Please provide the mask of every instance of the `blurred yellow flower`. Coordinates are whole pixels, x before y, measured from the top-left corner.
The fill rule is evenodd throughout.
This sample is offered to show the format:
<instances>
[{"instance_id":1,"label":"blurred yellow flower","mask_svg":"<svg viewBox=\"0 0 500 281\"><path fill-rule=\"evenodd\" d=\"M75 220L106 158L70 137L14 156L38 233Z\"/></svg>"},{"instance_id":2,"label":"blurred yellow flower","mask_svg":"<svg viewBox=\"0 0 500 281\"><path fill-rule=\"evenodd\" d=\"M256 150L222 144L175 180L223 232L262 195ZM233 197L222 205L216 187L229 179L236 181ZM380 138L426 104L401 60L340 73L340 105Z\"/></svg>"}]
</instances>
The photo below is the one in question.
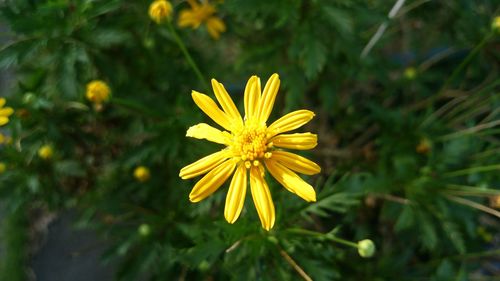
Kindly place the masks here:
<instances>
[{"instance_id":1,"label":"blurred yellow flower","mask_svg":"<svg viewBox=\"0 0 500 281\"><path fill-rule=\"evenodd\" d=\"M86 98L90 101L95 104L101 104L109 99L111 91L109 87L104 81L98 80L93 80L87 84L86 94Z\"/></svg>"},{"instance_id":2,"label":"blurred yellow flower","mask_svg":"<svg viewBox=\"0 0 500 281\"><path fill-rule=\"evenodd\" d=\"M46 160L48 160L52 158L53 154L53 149L51 145L43 145L43 146L39 148L38 152L38 156L43 159Z\"/></svg>"},{"instance_id":3,"label":"blurred yellow flower","mask_svg":"<svg viewBox=\"0 0 500 281\"><path fill-rule=\"evenodd\" d=\"M180 12L179 16L178 23L180 27L190 27L196 30L203 23L205 23L207 28L208 32L212 38L217 39L220 37L220 33L225 32L226 27L223 21L218 17L214 15L216 11L215 6L211 5L208 0L204 0L200 3L195 0L187 0L192 9L185 9Z\"/></svg>"},{"instance_id":4,"label":"blurred yellow flower","mask_svg":"<svg viewBox=\"0 0 500 281\"><path fill-rule=\"evenodd\" d=\"M7 166L4 162L0 162L0 174L2 174L6 171L7 167Z\"/></svg>"},{"instance_id":5,"label":"blurred yellow flower","mask_svg":"<svg viewBox=\"0 0 500 281\"><path fill-rule=\"evenodd\" d=\"M9 116L13 114L14 112L14 110L12 108L8 107L4 107L6 100L5 98L0 98L0 126L2 126L8 123L9 121Z\"/></svg>"},{"instance_id":6,"label":"blurred yellow flower","mask_svg":"<svg viewBox=\"0 0 500 281\"><path fill-rule=\"evenodd\" d=\"M405 78L409 80L412 80L416 78L417 74L417 70L413 67L409 67L405 69L404 74Z\"/></svg>"},{"instance_id":7,"label":"blurred yellow flower","mask_svg":"<svg viewBox=\"0 0 500 281\"><path fill-rule=\"evenodd\" d=\"M0 144L8 144L12 143L12 138L9 136L5 136L4 134L0 133Z\"/></svg>"},{"instance_id":8,"label":"blurred yellow flower","mask_svg":"<svg viewBox=\"0 0 500 281\"><path fill-rule=\"evenodd\" d=\"M205 174L194 186L189 196L191 202L199 202L215 192L234 172L226 198L224 216L229 223L234 223L241 213L245 199L248 179L253 200L263 228L269 230L273 227L275 220L275 210L270 191L265 180L265 166L271 175L289 191L296 194L307 201L316 201L316 194L312 186L303 180L296 172L311 175L319 173L321 169L317 164L299 155L282 150L287 149L309 150L317 146L317 135L308 133L281 134L296 129L309 122L314 116L313 112L306 110L300 110L292 112L280 118L268 126L267 122L272 110L280 84L280 80L278 74L273 74L267 82L262 93L260 78L253 76L249 79L244 92L244 105L245 117L242 118L236 106L222 84L212 78L212 86L216 97L221 106L222 111L210 96L193 91L192 98L199 108L224 129L223 131L204 123L198 124L189 128L186 136L206 140L224 145L226 148L205 157L181 169L179 176L183 179L188 179Z\"/></svg>"},{"instance_id":9,"label":"blurred yellow flower","mask_svg":"<svg viewBox=\"0 0 500 281\"><path fill-rule=\"evenodd\" d=\"M500 16L496 16L493 21L492 24L492 29L497 32L500 32Z\"/></svg>"},{"instance_id":10,"label":"blurred yellow flower","mask_svg":"<svg viewBox=\"0 0 500 281\"><path fill-rule=\"evenodd\" d=\"M142 182L148 181L150 177L150 172L148 168L144 166L138 166L134 171L134 177L135 177L137 181Z\"/></svg>"},{"instance_id":11,"label":"blurred yellow flower","mask_svg":"<svg viewBox=\"0 0 500 281\"><path fill-rule=\"evenodd\" d=\"M150 18L158 24L159 24L168 19L170 19L171 14L173 9L171 4L169 1L161 0L157 0L153 2L152 2L149 7L149 14Z\"/></svg>"}]
</instances>

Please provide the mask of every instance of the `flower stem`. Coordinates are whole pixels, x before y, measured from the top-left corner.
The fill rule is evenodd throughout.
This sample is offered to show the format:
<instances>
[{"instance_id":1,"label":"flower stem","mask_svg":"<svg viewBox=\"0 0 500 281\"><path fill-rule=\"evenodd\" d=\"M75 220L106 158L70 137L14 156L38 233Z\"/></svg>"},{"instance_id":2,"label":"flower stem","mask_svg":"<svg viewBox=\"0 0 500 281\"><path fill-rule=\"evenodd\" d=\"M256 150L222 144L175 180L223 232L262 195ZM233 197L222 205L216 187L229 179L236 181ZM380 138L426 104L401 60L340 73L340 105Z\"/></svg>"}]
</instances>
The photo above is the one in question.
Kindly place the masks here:
<instances>
[{"instance_id":1,"label":"flower stem","mask_svg":"<svg viewBox=\"0 0 500 281\"><path fill-rule=\"evenodd\" d=\"M211 89L210 88L208 84L197 65L196 64L189 53L185 45L180 37L177 33L175 29L170 21L167 21L167 26L172 35L173 35L174 39L178 45L190 66L195 73L200 82L207 92Z\"/></svg>"},{"instance_id":2,"label":"flower stem","mask_svg":"<svg viewBox=\"0 0 500 281\"><path fill-rule=\"evenodd\" d=\"M306 235L314 236L320 238L322 238L342 244L346 245L351 247L358 248L358 244L350 241L339 238L331 234L326 234L309 230L298 228L292 228L287 230L289 232Z\"/></svg>"}]
</instances>

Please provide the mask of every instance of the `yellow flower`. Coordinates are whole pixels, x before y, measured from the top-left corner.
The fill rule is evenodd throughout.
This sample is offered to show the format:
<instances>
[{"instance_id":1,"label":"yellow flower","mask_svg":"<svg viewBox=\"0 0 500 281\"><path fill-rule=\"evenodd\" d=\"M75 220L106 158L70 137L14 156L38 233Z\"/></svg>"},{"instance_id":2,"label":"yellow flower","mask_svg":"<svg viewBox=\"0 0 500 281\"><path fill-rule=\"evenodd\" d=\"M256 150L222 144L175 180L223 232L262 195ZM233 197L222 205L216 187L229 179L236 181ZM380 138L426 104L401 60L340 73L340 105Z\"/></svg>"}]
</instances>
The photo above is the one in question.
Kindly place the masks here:
<instances>
[{"instance_id":1,"label":"yellow flower","mask_svg":"<svg viewBox=\"0 0 500 281\"><path fill-rule=\"evenodd\" d=\"M148 168L144 166L138 166L134 171L134 177L140 182L144 182L150 179L150 172Z\"/></svg>"},{"instance_id":2,"label":"yellow flower","mask_svg":"<svg viewBox=\"0 0 500 281\"><path fill-rule=\"evenodd\" d=\"M262 93L260 78L253 76L249 79L244 92L244 106L245 116L243 120L234 103L222 84L212 78L212 86L216 97L221 106L222 111L210 96L193 91L192 98L199 108L224 129L222 131L204 123L190 127L187 132L187 136L206 140L224 145L224 149L203 158L181 169L179 176L183 179L189 179L203 174L207 174L197 182L189 195L190 201L199 202L217 190L234 172L226 198L224 216L229 223L234 223L241 213L245 199L248 180L250 184L250 189L256 209L264 229L269 230L273 227L275 220L275 210L270 191L265 180L265 166L270 174L289 191L308 201L316 201L316 194L312 186L299 177L295 172L311 175L319 173L321 169L317 164L301 156L282 150L287 149L309 150L317 146L317 135L308 133L281 134L297 129L311 120L314 116L313 112L306 110L300 110L292 112L267 125L280 84L279 75L273 74L267 82Z\"/></svg>"},{"instance_id":3,"label":"yellow flower","mask_svg":"<svg viewBox=\"0 0 500 281\"><path fill-rule=\"evenodd\" d=\"M413 67L409 67L404 70L404 75L406 79L411 80L415 79L417 75L417 70Z\"/></svg>"},{"instance_id":4,"label":"yellow flower","mask_svg":"<svg viewBox=\"0 0 500 281\"><path fill-rule=\"evenodd\" d=\"M8 107L4 107L6 100L5 98L0 98L0 126L6 125L9 121L9 116L13 114L14 112L14 110L12 108Z\"/></svg>"},{"instance_id":5,"label":"yellow flower","mask_svg":"<svg viewBox=\"0 0 500 281\"><path fill-rule=\"evenodd\" d=\"M86 97L87 99L95 104L101 104L109 99L111 91L108 85L104 82L100 80L93 80L87 84Z\"/></svg>"},{"instance_id":6,"label":"yellow flower","mask_svg":"<svg viewBox=\"0 0 500 281\"><path fill-rule=\"evenodd\" d=\"M39 148L38 152L38 156L43 159L46 160L52 158L53 154L53 150L52 146L48 145L43 145L43 146Z\"/></svg>"},{"instance_id":7,"label":"yellow flower","mask_svg":"<svg viewBox=\"0 0 500 281\"><path fill-rule=\"evenodd\" d=\"M7 166L4 162L0 162L0 174L2 174L6 171L7 167Z\"/></svg>"},{"instance_id":8,"label":"yellow flower","mask_svg":"<svg viewBox=\"0 0 500 281\"><path fill-rule=\"evenodd\" d=\"M491 27L492 25L492 29L497 32L500 32L500 16L496 16L493 21Z\"/></svg>"},{"instance_id":9,"label":"yellow flower","mask_svg":"<svg viewBox=\"0 0 500 281\"><path fill-rule=\"evenodd\" d=\"M159 24L165 20L170 18L173 9L171 4L169 1L161 0L157 0L153 2L152 2L149 7L149 14L150 18L158 24Z\"/></svg>"},{"instance_id":10,"label":"yellow flower","mask_svg":"<svg viewBox=\"0 0 500 281\"><path fill-rule=\"evenodd\" d=\"M205 0L200 3L195 0L187 0L192 9L183 9L179 15L178 23L180 27L191 27L196 30L202 23L206 23L207 30L212 38L217 39L220 37L220 33L225 32L226 27L223 21L218 17L214 15L216 11L215 7L209 3Z\"/></svg>"}]
</instances>

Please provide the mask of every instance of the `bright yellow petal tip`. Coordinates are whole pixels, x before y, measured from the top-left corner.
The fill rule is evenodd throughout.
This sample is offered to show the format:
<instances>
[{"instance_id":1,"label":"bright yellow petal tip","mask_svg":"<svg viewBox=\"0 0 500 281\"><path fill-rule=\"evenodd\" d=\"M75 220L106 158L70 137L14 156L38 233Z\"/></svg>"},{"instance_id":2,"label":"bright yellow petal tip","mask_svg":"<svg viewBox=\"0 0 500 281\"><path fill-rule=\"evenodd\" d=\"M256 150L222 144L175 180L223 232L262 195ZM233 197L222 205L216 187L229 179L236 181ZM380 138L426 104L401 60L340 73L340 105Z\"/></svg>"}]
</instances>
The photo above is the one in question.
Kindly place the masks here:
<instances>
[{"instance_id":1,"label":"bright yellow petal tip","mask_svg":"<svg viewBox=\"0 0 500 281\"><path fill-rule=\"evenodd\" d=\"M233 174L225 201L224 216L228 223L235 223L242 212L249 181L253 201L262 226L266 230L271 230L275 222L275 210L270 190L265 179L266 168L274 178L288 190L309 202L316 202L316 193L311 185L302 179L297 173L309 175L320 173L320 166L304 157L281 149L309 150L317 146L317 135L308 132L304 133L282 134L299 128L315 117L313 111L301 110L291 112L267 126L267 122L273 108L280 84L279 74L274 74L268 79L262 91L260 77L252 76L247 82L244 93L244 119L221 83L213 78L211 82L216 99L220 106L210 97L192 90L192 97L197 106L224 130L220 130L202 122L187 129L187 136L199 139L203 139L227 146L223 150L207 156L181 169L179 175L183 180L204 175L194 186L189 196L190 202L199 202L213 193ZM186 11L181 17L184 24L194 22L192 11ZM203 5L193 0L188 1L194 9L198 9Z\"/></svg>"}]
</instances>

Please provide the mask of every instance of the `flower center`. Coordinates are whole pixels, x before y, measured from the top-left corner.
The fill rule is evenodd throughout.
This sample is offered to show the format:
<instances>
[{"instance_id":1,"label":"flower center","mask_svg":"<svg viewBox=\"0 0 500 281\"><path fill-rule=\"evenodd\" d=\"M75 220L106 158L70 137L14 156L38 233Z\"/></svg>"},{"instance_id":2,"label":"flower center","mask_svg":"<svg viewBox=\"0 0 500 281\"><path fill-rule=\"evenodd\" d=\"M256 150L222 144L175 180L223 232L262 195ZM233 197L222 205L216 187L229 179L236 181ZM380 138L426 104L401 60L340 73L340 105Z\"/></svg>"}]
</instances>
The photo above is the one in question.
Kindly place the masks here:
<instances>
[{"instance_id":1,"label":"flower center","mask_svg":"<svg viewBox=\"0 0 500 281\"><path fill-rule=\"evenodd\" d=\"M250 122L246 121L245 124L241 130L233 134L234 138L233 139L232 149L235 154L240 157L242 161L245 161L245 166L249 169L253 163L254 167L259 165L259 160L263 158L271 158L271 152L267 152L268 148L272 147L272 143L268 144L267 129L266 125L258 125L254 122Z\"/></svg>"}]
</instances>

